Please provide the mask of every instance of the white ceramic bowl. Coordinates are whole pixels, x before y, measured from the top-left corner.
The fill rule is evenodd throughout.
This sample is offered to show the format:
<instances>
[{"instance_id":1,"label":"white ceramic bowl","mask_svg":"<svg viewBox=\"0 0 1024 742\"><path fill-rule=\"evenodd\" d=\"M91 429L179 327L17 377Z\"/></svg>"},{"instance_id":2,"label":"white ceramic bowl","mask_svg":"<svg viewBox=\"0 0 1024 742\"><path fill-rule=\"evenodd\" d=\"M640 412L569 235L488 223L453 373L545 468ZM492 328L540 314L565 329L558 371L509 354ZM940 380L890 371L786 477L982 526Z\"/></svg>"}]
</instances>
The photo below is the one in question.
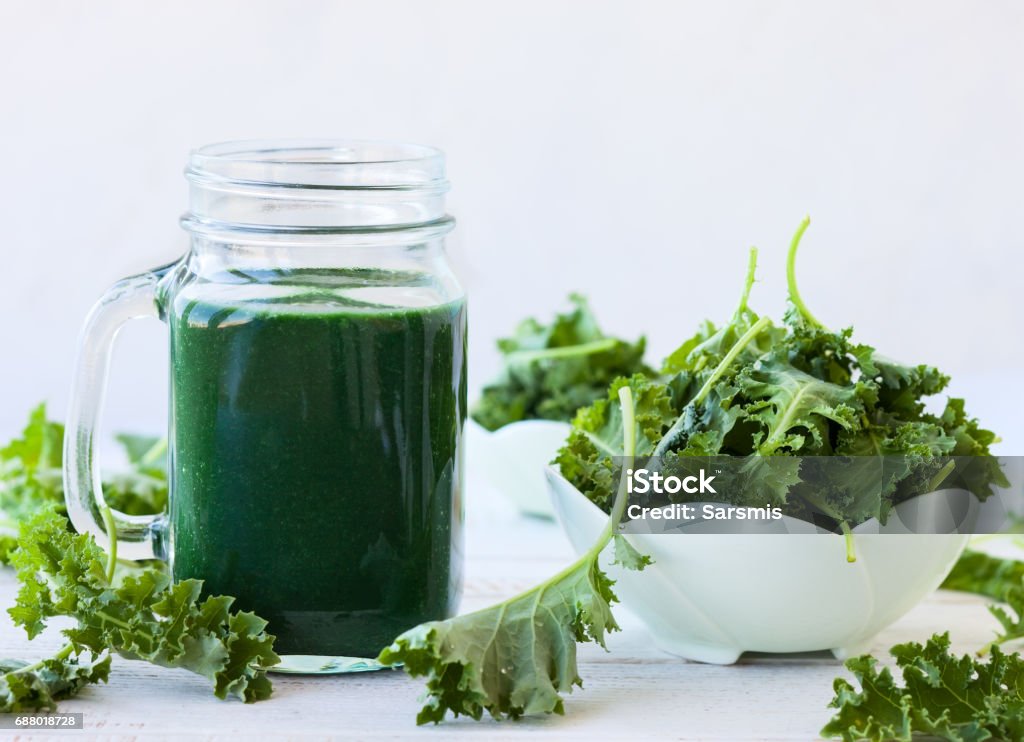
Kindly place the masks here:
<instances>
[{"instance_id":1,"label":"white ceramic bowl","mask_svg":"<svg viewBox=\"0 0 1024 742\"><path fill-rule=\"evenodd\" d=\"M568 437L571 427L568 423L543 420L531 420L512 423L492 432L471 420L467 424L467 446L474 466L486 477L488 484L514 503L520 512L537 517L553 518L554 514L545 481L544 472Z\"/></svg>"},{"instance_id":2,"label":"white ceramic bowl","mask_svg":"<svg viewBox=\"0 0 1024 742\"><path fill-rule=\"evenodd\" d=\"M707 663L732 664L746 651L783 653L829 650L839 659L862 652L869 640L942 584L970 537L959 533L891 535L874 520L854 529L856 562L846 562L844 538L788 518L790 530L807 532L776 535L761 533L701 534L699 524L692 533L629 534L630 543L655 561L640 573L611 565L610 550L601 555L602 567L616 583L614 589L621 601L645 623L658 647L672 654ZM556 516L578 554L589 550L608 517L551 466L545 471ZM920 508L925 498L944 497L943 491L918 497L896 508Z\"/></svg>"}]
</instances>

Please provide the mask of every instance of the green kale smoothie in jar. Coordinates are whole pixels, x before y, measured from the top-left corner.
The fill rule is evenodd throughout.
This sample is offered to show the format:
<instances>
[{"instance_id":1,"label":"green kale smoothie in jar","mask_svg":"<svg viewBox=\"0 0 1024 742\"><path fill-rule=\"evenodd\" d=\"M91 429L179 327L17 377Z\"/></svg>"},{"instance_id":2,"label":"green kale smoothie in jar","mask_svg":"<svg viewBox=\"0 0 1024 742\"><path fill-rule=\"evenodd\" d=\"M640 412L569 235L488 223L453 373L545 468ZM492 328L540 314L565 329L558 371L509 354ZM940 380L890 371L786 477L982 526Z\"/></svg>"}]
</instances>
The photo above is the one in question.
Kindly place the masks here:
<instances>
[{"instance_id":1,"label":"green kale smoothie in jar","mask_svg":"<svg viewBox=\"0 0 1024 742\"><path fill-rule=\"evenodd\" d=\"M373 659L395 636L419 623L451 616L457 607L461 581L462 434L466 411L466 312L464 295L447 264L442 240L454 222L444 213L444 156L426 147L355 142L257 142L214 145L194 152L190 164L191 204L183 223L192 236L191 250L178 264L122 282L114 291L132 316L156 313L170 325L170 506L166 518L141 529L136 519L121 518L122 538L135 558L166 557L175 579L202 578L205 593L236 596L236 607L267 618L283 670L325 672L373 668Z\"/></svg>"}]
</instances>

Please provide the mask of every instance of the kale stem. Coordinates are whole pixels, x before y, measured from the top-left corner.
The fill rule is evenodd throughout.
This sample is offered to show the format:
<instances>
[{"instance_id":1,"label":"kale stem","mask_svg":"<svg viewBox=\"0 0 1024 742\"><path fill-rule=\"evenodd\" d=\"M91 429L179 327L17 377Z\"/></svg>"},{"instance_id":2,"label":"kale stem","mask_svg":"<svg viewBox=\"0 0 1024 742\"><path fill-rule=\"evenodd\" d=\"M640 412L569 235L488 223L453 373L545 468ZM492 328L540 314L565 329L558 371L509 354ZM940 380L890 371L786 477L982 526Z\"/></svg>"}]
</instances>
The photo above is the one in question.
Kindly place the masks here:
<instances>
[{"instance_id":1,"label":"kale stem","mask_svg":"<svg viewBox=\"0 0 1024 742\"><path fill-rule=\"evenodd\" d=\"M620 522L625 511L627 503L627 485L625 471L632 463L636 450L636 431L634 402L630 386L623 386L618 390L618 394L621 408L623 428L623 475L620 480L619 489L611 511L608 522L603 531L587 555L593 557L600 553L609 542Z\"/></svg>"},{"instance_id":2,"label":"kale stem","mask_svg":"<svg viewBox=\"0 0 1024 742\"><path fill-rule=\"evenodd\" d=\"M810 223L810 216L805 216L793 237L790 245L787 260L787 286L790 300L805 320L814 327L822 327L821 323L815 318L801 298L796 282L795 269L795 261L798 248L802 237Z\"/></svg>"},{"instance_id":3,"label":"kale stem","mask_svg":"<svg viewBox=\"0 0 1024 742\"><path fill-rule=\"evenodd\" d=\"M755 279L758 251L756 247L752 246L749 251L748 264L748 269L744 288L739 305L736 311L735 316L739 317L748 309L748 301Z\"/></svg>"},{"instance_id":4,"label":"kale stem","mask_svg":"<svg viewBox=\"0 0 1024 742\"><path fill-rule=\"evenodd\" d=\"M840 526L844 536L846 552L846 560L848 563L852 563L856 562L856 557L854 539L854 535L846 521L841 521Z\"/></svg>"},{"instance_id":5,"label":"kale stem","mask_svg":"<svg viewBox=\"0 0 1024 742\"><path fill-rule=\"evenodd\" d=\"M106 568L106 576L108 583L113 584L114 574L117 562L117 537L116 524L111 509L104 503L101 507L101 512L109 543Z\"/></svg>"},{"instance_id":6,"label":"kale stem","mask_svg":"<svg viewBox=\"0 0 1024 742\"><path fill-rule=\"evenodd\" d=\"M554 359L561 359L598 353L614 348L618 342L614 337L576 345L547 349L524 351L518 351L508 354L507 358L508 362L530 363L537 360Z\"/></svg>"},{"instance_id":7,"label":"kale stem","mask_svg":"<svg viewBox=\"0 0 1024 742\"><path fill-rule=\"evenodd\" d=\"M949 460L943 467L929 482L927 492L935 492L938 488L948 477L955 468L956 464L955 460Z\"/></svg>"},{"instance_id":8,"label":"kale stem","mask_svg":"<svg viewBox=\"0 0 1024 742\"><path fill-rule=\"evenodd\" d=\"M723 359L719 363L705 383L690 403L696 405L701 404L714 386L743 349L770 323L770 318L764 317L760 319L745 332L730 349Z\"/></svg>"},{"instance_id":9,"label":"kale stem","mask_svg":"<svg viewBox=\"0 0 1024 742\"><path fill-rule=\"evenodd\" d=\"M20 674L33 672L43 667L48 660L44 659L17 669L7 674ZM65 659L71 655L73 651L73 645L69 643L63 646L50 660L61 661Z\"/></svg>"},{"instance_id":10,"label":"kale stem","mask_svg":"<svg viewBox=\"0 0 1024 742\"><path fill-rule=\"evenodd\" d=\"M168 450L168 443L167 439L161 439L154 444L142 457L138 463L142 466L150 466L156 463Z\"/></svg>"},{"instance_id":11,"label":"kale stem","mask_svg":"<svg viewBox=\"0 0 1024 742\"><path fill-rule=\"evenodd\" d=\"M111 623L121 628L128 629L132 629L130 624L115 617L104 611L100 610L95 613L100 619L106 622ZM137 630L138 635L143 636L150 640L152 642L154 637L150 634L141 630Z\"/></svg>"},{"instance_id":12,"label":"kale stem","mask_svg":"<svg viewBox=\"0 0 1024 742\"><path fill-rule=\"evenodd\" d=\"M508 605L524 596L537 591L542 591L571 575L583 564L596 559L610 542L626 508L628 498L626 478L623 476L606 525L589 550L578 559L540 585L502 602L498 606ZM634 403L631 389L624 385L619 391L624 433L623 440L624 463L628 466L635 456L636 444L636 429ZM109 617L112 622L118 623L113 617Z\"/></svg>"}]
</instances>

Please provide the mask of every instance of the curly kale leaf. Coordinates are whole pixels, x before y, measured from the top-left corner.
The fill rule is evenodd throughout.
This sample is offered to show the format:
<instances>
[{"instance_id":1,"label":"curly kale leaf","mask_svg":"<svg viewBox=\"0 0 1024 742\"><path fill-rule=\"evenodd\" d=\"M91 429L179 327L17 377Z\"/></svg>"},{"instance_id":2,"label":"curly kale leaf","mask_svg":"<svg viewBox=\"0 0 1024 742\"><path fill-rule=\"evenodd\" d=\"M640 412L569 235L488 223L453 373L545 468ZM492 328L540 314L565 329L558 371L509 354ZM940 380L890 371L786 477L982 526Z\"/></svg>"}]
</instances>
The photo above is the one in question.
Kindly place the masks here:
<instances>
[{"instance_id":1,"label":"curly kale leaf","mask_svg":"<svg viewBox=\"0 0 1024 742\"><path fill-rule=\"evenodd\" d=\"M983 500L994 493L995 488L1009 488L1010 483L997 458L989 455L990 446L999 440L995 433L981 427L978 420L966 415L964 399L950 398L942 415L937 418L926 417L943 428L943 433L954 441L950 456L957 458L957 468L944 484L949 487L963 487Z\"/></svg>"},{"instance_id":2,"label":"curly kale leaf","mask_svg":"<svg viewBox=\"0 0 1024 742\"><path fill-rule=\"evenodd\" d=\"M639 569L651 562L615 534L625 507L625 485L620 487L609 522L590 550L574 563L550 579L528 591L492 607L443 621L427 622L404 633L379 655L379 662L390 665L402 664L410 676L427 678L427 702L417 716L418 723L441 722L448 712L480 719L485 711L497 719L540 713L564 713L562 694L582 685L576 661L576 643L590 641L603 645L607 632L619 629L609 606L615 599L611 581L600 568L598 557L615 537L614 558L625 567ZM648 423L633 414L632 385L622 383L617 391L619 411L607 415L609 430L617 430L622 439L613 443L626 457L632 457ZM634 377L638 386L644 377ZM613 445L606 439L601 445Z\"/></svg>"},{"instance_id":3,"label":"curly kale leaf","mask_svg":"<svg viewBox=\"0 0 1024 742\"><path fill-rule=\"evenodd\" d=\"M634 343L606 336L599 327L585 299L573 293L569 298L574 307L571 312L558 315L549 326L530 318L521 323L512 337L499 340L498 345L503 357L503 369L498 379L484 388L480 399L471 411L472 418L490 431L516 421L534 419L570 421L577 410L604 396L608 386L615 378L640 373L652 375L653 371L642 362L646 340L642 337Z\"/></svg>"},{"instance_id":4,"label":"curly kale leaf","mask_svg":"<svg viewBox=\"0 0 1024 742\"><path fill-rule=\"evenodd\" d=\"M72 697L88 685L107 681L110 667L110 655L98 657L89 653L72 656L73 648L68 645L53 657L31 664L18 660L0 659L0 713L11 713L43 710L54 711L57 707L56 701Z\"/></svg>"},{"instance_id":5,"label":"curly kale leaf","mask_svg":"<svg viewBox=\"0 0 1024 742\"><path fill-rule=\"evenodd\" d=\"M5 565L10 564L10 558L12 553L17 547L17 537L12 534L0 534L0 563Z\"/></svg>"},{"instance_id":6,"label":"curly kale leaf","mask_svg":"<svg viewBox=\"0 0 1024 742\"><path fill-rule=\"evenodd\" d=\"M65 514L62 475L64 426L48 418L45 404L40 404L30 412L29 420L21 435L0 450L0 506L7 528L12 531L39 513L49 509ZM108 506L131 515L159 513L166 508L168 487L165 440L150 437L122 434L116 437L126 452L129 465L125 471L104 477L104 495ZM0 534L0 564L8 564L10 554L17 545L13 533Z\"/></svg>"},{"instance_id":7,"label":"curly kale leaf","mask_svg":"<svg viewBox=\"0 0 1024 742\"><path fill-rule=\"evenodd\" d=\"M272 689L265 670L280 660L272 648L274 637L265 632L266 622L252 613L230 611L234 598L215 596L200 600L202 581L186 580L174 583L164 571L154 568L138 569L116 584L111 580L108 559L89 534L72 534L64 517L47 510L23 525L18 548L12 557L21 584L16 604L7 610L14 622L26 629L30 639L41 633L48 619L63 615L76 620L76 626L62 630L75 654L87 650L96 656L109 650L129 659L144 660L160 666L183 668L212 680L215 694L222 699L230 695L252 702L268 697Z\"/></svg>"},{"instance_id":8,"label":"curly kale leaf","mask_svg":"<svg viewBox=\"0 0 1024 742\"><path fill-rule=\"evenodd\" d=\"M0 450L0 510L15 526L46 508L64 509L62 473L64 426L47 418L45 405L41 404L33 409L21 437L13 440Z\"/></svg>"},{"instance_id":9,"label":"curly kale leaf","mask_svg":"<svg viewBox=\"0 0 1024 742\"><path fill-rule=\"evenodd\" d=\"M779 360L769 357L745 369L737 378L744 420L758 425L752 436L752 444L756 453L765 456L775 455L781 452L817 455L832 454L831 427L850 430L856 427L861 406L854 389L819 379Z\"/></svg>"},{"instance_id":10,"label":"curly kale leaf","mask_svg":"<svg viewBox=\"0 0 1024 742\"><path fill-rule=\"evenodd\" d=\"M578 412L567 442L557 455L556 462L560 467L562 475L607 512L611 510L615 497L625 437L623 408L619 399L621 390L628 389L633 400L632 415L634 428L635 454L641 457L649 455L654 451L655 444L676 417L670 403L670 392L664 384L638 374L628 379L621 378L612 383L605 398Z\"/></svg>"},{"instance_id":11,"label":"curly kale leaf","mask_svg":"<svg viewBox=\"0 0 1024 742\"><path fill-rule=\"evenodd\" d=\"M998 644L1006 643L1024 638L1024 583L1020 582L1007 587L1002 599L1006 605L989 605L988 609L1001 625L1002 629L996 636L993 643Z\"/></svg>"},{"instance_id":12,"label":"curly kale leaf","mask_svg":"<svg viewBox=\"0 0 1024 742\"><path fill-rule=\"evenodd\" d=\"M859 691L845 679L839 678L834 681L835 696L830 705L838 711L821 732L822 736L842 738L848 742L863 740L899 740L908 742L918 737L935 738L959 742L1024 739L1024 663L1017 653L1006 655L994 646L986 662L967 655L957 657L951 653L948 634L936 634L926 644L908 643L894 646L890 651L902 673L902 686L887 668L879 669L877 661L869 655L852 658L845 663L860 686Z\"/></svg>"}]
</instances>

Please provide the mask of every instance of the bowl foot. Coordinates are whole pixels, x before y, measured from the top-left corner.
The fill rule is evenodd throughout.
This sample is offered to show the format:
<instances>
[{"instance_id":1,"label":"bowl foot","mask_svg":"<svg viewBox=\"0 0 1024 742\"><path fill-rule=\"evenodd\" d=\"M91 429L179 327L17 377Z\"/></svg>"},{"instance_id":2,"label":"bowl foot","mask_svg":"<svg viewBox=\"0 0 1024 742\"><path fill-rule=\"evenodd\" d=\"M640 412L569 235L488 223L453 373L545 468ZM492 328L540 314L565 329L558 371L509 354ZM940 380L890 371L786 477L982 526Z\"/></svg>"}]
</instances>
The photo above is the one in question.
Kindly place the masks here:
<instances>
[{"instance_id":1,"label":"bowl foot","mask_svg":"<svg viewBox=\"0 0 1024 742\"><path fill-rule=\"evenodd\" d=\"M843 647L832 648L830 651L837 660L844 661L852 657L867 653L869 649L869 642L865 640L866 641L856 642Z\"/></svg>"},{"instance_id":2,"label":"bowl foot","mask_svg":"<svg viewBox=\"0 0 1024 742\"><path fill-rule=\"evenodd\" d=\"M656 644L661 650L673 655L689 660L707 664L724 665L736 664L741 655L743 650L729 647L715 646L682 642L669 642L661 641Z\"/></svg>"}]
</instances>

